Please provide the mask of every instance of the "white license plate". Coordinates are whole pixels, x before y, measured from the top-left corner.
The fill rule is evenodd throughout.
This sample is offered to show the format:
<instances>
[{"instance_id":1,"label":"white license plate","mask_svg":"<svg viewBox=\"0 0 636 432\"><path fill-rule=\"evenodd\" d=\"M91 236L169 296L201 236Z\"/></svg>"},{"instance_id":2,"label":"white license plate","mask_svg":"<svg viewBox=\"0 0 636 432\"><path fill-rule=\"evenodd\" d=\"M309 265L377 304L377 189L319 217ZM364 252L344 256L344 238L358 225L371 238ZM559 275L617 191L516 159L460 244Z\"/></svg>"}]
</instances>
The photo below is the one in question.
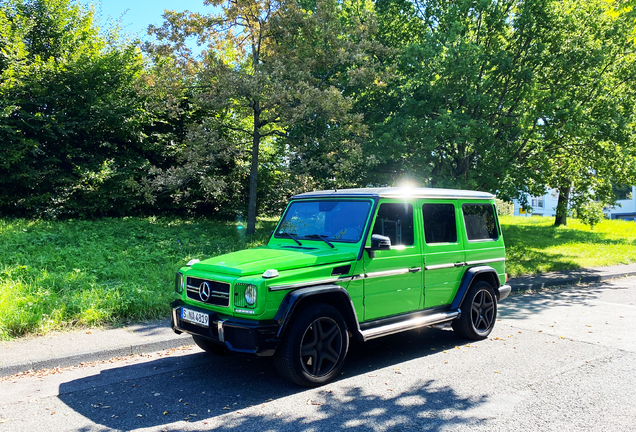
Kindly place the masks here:
<instances>
[{"instance_id":1,"label":"white license plate","mask_svg":"<svg viewBox=\"0 0 636 432\"><path fill-rule=\"evenodd\" d=\"M209 327L209 314L203 313L185 308L181 308L181 319L188 322L203 326L204 327Z\"/></svg>"}]
</instances>

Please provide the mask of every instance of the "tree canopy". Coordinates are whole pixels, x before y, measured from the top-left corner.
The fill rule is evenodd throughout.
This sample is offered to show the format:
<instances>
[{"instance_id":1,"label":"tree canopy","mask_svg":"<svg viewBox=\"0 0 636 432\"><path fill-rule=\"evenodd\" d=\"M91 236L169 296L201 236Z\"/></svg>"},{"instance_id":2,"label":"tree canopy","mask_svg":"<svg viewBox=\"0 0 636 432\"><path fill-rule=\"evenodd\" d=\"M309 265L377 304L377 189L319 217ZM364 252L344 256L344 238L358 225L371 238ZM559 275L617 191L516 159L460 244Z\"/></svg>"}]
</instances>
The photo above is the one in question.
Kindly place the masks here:
<instances>
[{"instance_id":1,"label":"tree canopy","mask_svg":"<svg viewBox=\"0 0 636 432\"><path fill-rule=\"evenodd\" d=\"M0 0L0 140L5 156L0 163L0 214L54 217L86 217L165 212L247 219L248 232L253 232L257 214L278 213L289 195L308 189L376 185L394 185L408 179L422 186L464 188L497 192L500 198L523 200L551 188L559 190L558 223L565 223L568 207L591 225L599 220L603 206L616 200L616 185L636 184L635 108L634 2L591 0L582 3L575 0L275 0L206 0L210 14L166 10L163 22L149 27L155 41L143 45L125 38L115 29L99 29L90 10L71 0ZM203 51L193 54L186 40L194 38Z\"/></svg>"}]
</instances>

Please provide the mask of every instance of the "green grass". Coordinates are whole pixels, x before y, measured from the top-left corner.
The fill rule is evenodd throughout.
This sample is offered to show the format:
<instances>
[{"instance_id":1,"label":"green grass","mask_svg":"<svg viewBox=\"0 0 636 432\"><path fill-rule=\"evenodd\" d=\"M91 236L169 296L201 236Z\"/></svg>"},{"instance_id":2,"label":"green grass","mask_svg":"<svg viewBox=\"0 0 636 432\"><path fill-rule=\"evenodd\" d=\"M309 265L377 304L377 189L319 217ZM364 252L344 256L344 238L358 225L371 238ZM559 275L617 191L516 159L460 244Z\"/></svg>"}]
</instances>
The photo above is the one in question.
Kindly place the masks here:
<instances>
[{"instance_id":1,"label":"green grass","mask_svg":"<svg viewBox=\"0 0 636 432\"><path fill-rule=\"evenodd\" d=\"M507 253L506 270L511 277L522 275L543 273L553 271L623 264L636 263L636 222L617 220L605 220L592 229L575 219L568 219L568 226L553 227L554 219L546 217L526 217L502 216L500 220L505 240Z\"/></svg>"},{"instance_id":2,"label":"green grass","mask_svg":"<svg viewBox=\"0 0 636 432\"><path fill-rule=\"evenodd\" d=\"M154 218L126 218L89 221L50 221L0 220L0 339L7 339L28 334L79 327L147 320L168 315L170 301L173 297L174 273L191 258L204 258L262 244L273 227L273 222L260 222L255 236L248 241L235 223Z\"/></svg>"},{"instance_id":3,"label":"green grass","mask_svg":"<svg viewBox=\"0 0 636 432\"><path fill-rule=\"evenodd\" d=\"M126 218L89 221L36 221L0 219L0 340L24 335L79 327L140 321L167 316L173 295L174 272L192 258L203 258L263 244L274 225L274 221L260 221L255 238L248 241L235 223L163 218ZM507 247L507 271L512 276L575 268L611 265L636 262L636 222L605 221L592 229L571 218L567 227L553 228L551 218L500 217Z\"/></svg>"}]
</instances>

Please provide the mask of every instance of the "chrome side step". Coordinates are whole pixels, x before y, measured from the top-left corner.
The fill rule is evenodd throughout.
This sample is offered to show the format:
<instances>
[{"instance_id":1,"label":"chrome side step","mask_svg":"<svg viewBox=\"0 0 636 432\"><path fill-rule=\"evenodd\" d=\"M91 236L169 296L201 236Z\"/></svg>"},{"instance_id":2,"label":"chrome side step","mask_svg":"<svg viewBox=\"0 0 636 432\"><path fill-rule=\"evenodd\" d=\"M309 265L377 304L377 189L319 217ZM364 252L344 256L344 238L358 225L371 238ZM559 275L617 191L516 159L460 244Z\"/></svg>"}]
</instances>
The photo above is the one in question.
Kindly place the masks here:
<instances>
[{"instance_id":1,"label":"chrome side step","mask_svg":"<svg viewBox=\"0 0 636 432\"><path fill-rule=\"evenodd\" d=\"M360 331L364 341L417 328L425 326L430 326L455 319L460 315L460 310L443 312L414 318L404 321L385 325Z\"/></svg>"}]
</instances>

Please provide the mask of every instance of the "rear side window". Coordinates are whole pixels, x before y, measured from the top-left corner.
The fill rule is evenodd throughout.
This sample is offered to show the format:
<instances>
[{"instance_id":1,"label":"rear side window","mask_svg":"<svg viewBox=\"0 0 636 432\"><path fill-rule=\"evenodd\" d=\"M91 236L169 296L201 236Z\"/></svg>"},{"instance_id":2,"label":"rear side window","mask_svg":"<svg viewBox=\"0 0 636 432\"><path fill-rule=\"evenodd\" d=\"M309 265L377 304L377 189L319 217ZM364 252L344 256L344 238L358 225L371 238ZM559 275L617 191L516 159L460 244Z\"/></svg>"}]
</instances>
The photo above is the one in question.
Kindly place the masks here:
<instances>
[{"instance_id":1,"label":"rear side window","mask_svg":"<svg viewBox=\"0 0 636 432\"><path fill-rule=\"evenodd\" d=\"M457 243L457 234L455 208L454 204L424 204L422 208L424 225L425 238L426 244L445 243Z\"/></svg>"},{"instance_id":2,"label":"rear side window","mask_svg":"<svg viewBox=\"0 0 636 432\"><path fill-rule=\"evenodd\" d=\"M484 240L491 239L496 240L498 237L498 233L494 211L494 207L490 204L464 204L462 207L468 240Z\"/></svg>"},{"instance_id":3,"label":"rear side window","mask_svg":"<svg viewBox=\"0 0 636 432\"><path fill-rule=\"evenodd\" d=\"M373 229L372 234L378 234L389 237L392 245L404 245L408 246L414 244L413 213L413 209L412 204L390 203L382 203L379 208Z\"/></svg>"}]
</instances>

